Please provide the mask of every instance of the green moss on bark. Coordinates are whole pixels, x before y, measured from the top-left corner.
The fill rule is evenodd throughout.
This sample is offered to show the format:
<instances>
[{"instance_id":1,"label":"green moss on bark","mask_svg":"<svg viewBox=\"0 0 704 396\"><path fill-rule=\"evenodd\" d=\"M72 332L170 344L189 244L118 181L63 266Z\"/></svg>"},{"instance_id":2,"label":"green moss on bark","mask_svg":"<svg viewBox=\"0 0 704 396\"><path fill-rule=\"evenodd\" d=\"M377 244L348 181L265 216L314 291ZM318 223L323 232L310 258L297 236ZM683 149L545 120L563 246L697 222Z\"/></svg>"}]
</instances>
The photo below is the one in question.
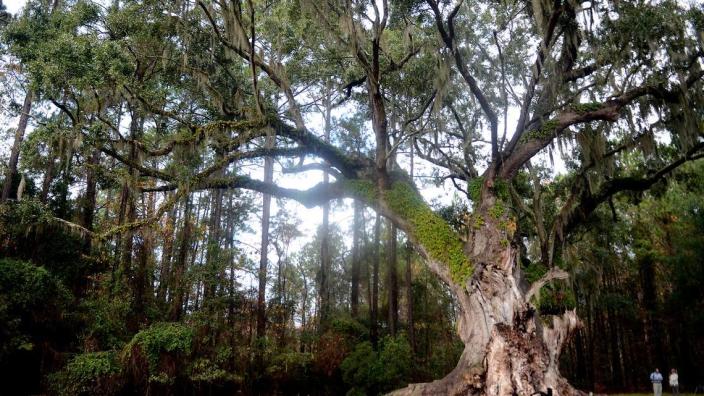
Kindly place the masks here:
<instances>
[{"instance_id":1,"label":"green moss on bark","mask_svg":"<svg viewBox=\"0 0 704 396\"><path fill-rule=\"evenodd\" d=\"M503 215L505 212L505 208L503 204L500 200L497 200L495 204L489 209L489 215L494 218L496 219L500 219Z\"/></svg>"},{"instance_id":2,"label":"green moss on bark","mask_svg":"<svg viewBox=\"0 0 704 396\"><path fill-rule=\"evenodd\" d=\"M442 218L431 210L416 191L406 183L395 182L391 189L385 192L385 199L392 211L408 221L411 227L409 231L427 251L431 258L447 265L450 271L452 280L463 285L473 273L473 266L464 251L462 242L459 237Z\"/></svg>"},{"instance_id":3,"label":"green moss on bark","mask_svg":"<svg viewBox=\"0 0 704 396\"><path fill-rule=\"evenodd\" d=\"M602 104L597 102L589 102L585 103L577 103L570 105L571 109L577 113L579 114L583 114L594 111L598 110L602 108Z\"/></svg>"},{"instance_id":4,"label":"green moss on bark","mask_svg":"<svg viewBox=\"0 0 704 396\"><path fill-rule=\"evenodd\" d=\"M350 192L351 195L369 202L376 200L377 196L377 189L374 183L370 181L366 180L345 180L345 189Z\"/></svg>"},{"instance_id":5,"label":"green moss on bark","mask_svg":"<svg viewBox=\"0 0 704 396\"><path fill-rule=\"evenodd\" d=\"M485 222L483 217L480 215L475 215L473 227L475 229L480 229L484 226Z\"/></svg>"},{"instance_id":6,"label":"green moss on bark","mask_svg":"<svg viewBox=\"0 0 704 396\"><path fill-rule=\"evenodd\" d=\"M536 140L541 140L552 136L555 132L555 130L558 126L558 122L555 120L549 120L544 122L539 129L528 131L522 135L520 139L521 141Z\"/></svg>"},{"instance_id":7,"label":"green moss on bark","mask_svg":"<svg viewBox=\"0 0 704 396\"><path fill-rule=\"evenodd\" d=\"M484 182L484 177L478 177L473 179L468 182L468 190L470 199L475 202L479 202L482 186Z\"/></svg>"},{"instance_id":8,"label":"green moss on bark","mask_svg":"<svg viewBox=\"0 0 704 396\"><path fill-rule=\"evenodd\" d=\"M494 183L494 190L496 195L499 199L504 201L508 201L510 197L509 186L509 182L505 181L506 180L497 179Z\"/></svg>"}]
</instances>

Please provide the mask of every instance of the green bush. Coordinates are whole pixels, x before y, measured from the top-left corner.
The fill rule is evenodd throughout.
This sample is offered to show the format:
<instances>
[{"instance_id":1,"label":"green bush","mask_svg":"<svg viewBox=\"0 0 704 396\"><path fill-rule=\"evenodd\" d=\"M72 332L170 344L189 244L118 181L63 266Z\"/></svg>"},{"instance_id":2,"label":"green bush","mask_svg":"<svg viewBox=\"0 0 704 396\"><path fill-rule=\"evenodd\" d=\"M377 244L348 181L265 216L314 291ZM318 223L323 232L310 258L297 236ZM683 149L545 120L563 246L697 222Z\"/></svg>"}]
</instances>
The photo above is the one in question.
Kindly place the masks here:
<instances>
[{"instance_id":1,"label":"green bush","mask_svg":"<svg viewBox=\"0 0 704 396\"><path fill-rule=\"evenodd\" d=\"M242 382L242 378L223 369L215 362L206 358L199 358L189 365L189 379L194 382L207 383L239 382Z\"/></svg>"},{"instance_id":2,"label":"green bush","mask_svg":"<svg viewBox=\"0 0 704 396\"><path fill-rule=\"evenodd\" d=\"M354 351L344 360L341 366L344 381L352 387L347 395L366 394L376 394L400 387L407 383L411 372L412 362L412 354L410 345L404 336L385 337L382 341L378 352L374 350L370 342L365 342L358 344Z\"/></svg>"},{"instance_id":3,"label":"green bush","mask_svg":"<svg viewBox=\"0 0 704 396\"><path fill-rule=\"evenodd\" d=\"M297 384L305 383L309 379L311 375L313 356L309 353L304 353L289 351L272 355L268 363L266 370L267 376L278 383L293 386Z\"/></svg>"},{"instance_id":4,"label":"green bush","mask_svg":"<svg viewBox=\"0 0 704 396\"><path fill-rule=\"evenodd\" d=\"M0 255L27 261L43 266L51 273L57 277L71 290L78 290L85 281L85 277L105 268L105 264L96 258L82 255L85 251L85 236L79 229L56 220L53 214L47 206L35 200L28 199L17 202L11 202L0 204Z\"/></svg>"},{"instance_id":5,"label":"green bush","mask_svg":"<svg viewBox=\"0 0 704 396\"><path fill-rule=\"evenodd\" d=\"M348 317L335 317L330 324L330 330L331 330L338 334L343 335L347 338L353 340L364 340L368 335L368 330L365 326L355 319Z\"/></svg>"},{"instance_id":6,"label":"green bush","mask_svg":"<svg viewBox=\"0 0 704 396\"><path fill-rule=\"evenodd\" d=\"M36 266L30 263L8 259L0 259L0 361L18 350L32 350L34 346L34 337L42 337L52 333L70 298L70 294L60 281L50 274L45 268Z\"/></svg>"},{"instance_id":7,"label":"green bush","mask_svg":"<svg viewBox=\"0 0 704 396\"><path fill-rule=\"evenodd\" d=\"M126 346L123 355L123 360L132 373L141 376L145 368L149 371L148 382L167 383L172 383L176 377L179 364L175 364L178 358L190 355L193 337L193 329L183 324L175 322L163 322L154 324L148 328L138 332Z\"/></svg>"},{"instance_id":8,"label":"green bush","mask_svg":"<svg viewBox=\"0 0 704 396\"><path fill-rule=\"evenodd\" d=\"M120 368L114 351L105 351L80 354L71 359L65 367L59 372L50 376L50 381L54 391L60 395L88 395L99 394L104 395L117 394L120 388L118 384L119 378Z\"/></svg>"},{"instance_id":9,"label":"green bush","mask_svg":"<svg viewBox=\"0 0 704 396\"><path fill-rule=\"evenodd\" d=\"M86 325L83 331L83 337L97 343L99 349L120 349L129 341L132 334L129 333L126 325L132 303L132 297L122 289L112 293L107 290L109 286L109 279L102 280L103 286L97 289L90 299L84 299L81 303L80 308L86 319Z\"/></svg>"},{"instance_id":10,"label":"green bush","mask_svg":"<svg viewBox=\"0 0 704 396\"><path fill-rule=\"evenodd\" d=\"M559 315L564 313L565 311L573 309L576 307L576 302L573 291L560 283L555 283L544 286L541 290L538 307L541 315Z\"/></svg>"}]
</instances>

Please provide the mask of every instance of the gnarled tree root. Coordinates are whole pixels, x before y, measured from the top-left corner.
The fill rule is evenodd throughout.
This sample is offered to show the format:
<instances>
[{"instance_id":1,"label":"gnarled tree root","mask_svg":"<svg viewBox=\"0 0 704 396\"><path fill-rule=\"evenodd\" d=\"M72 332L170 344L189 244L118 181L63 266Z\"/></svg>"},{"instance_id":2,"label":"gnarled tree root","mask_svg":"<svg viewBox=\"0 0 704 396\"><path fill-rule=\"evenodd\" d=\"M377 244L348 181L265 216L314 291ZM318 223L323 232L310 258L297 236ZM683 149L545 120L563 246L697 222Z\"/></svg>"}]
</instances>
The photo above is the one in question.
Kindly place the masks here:
<instances>
[{"instance_id":1,"label":"gnarled tree root","mask_svg":"<svg viewBox=\"0 0 704 396\"><path fill-rule=\"evenodd\" d=\"M459 395L518 396L547 395L550 388L553 396L582 396L586 394L574 388L559 374L558 365L559 350L568 335L577 325L576 315L572 310L559 317L554 317L551 324L537 331L518 330L504 324L497 324L492 331L484 362L475 365L463 358L471 354L464 354L455 369L444 378L432 382L413 384L390 393L395 396L418 395Z\"/></svg>"}]
</instances>

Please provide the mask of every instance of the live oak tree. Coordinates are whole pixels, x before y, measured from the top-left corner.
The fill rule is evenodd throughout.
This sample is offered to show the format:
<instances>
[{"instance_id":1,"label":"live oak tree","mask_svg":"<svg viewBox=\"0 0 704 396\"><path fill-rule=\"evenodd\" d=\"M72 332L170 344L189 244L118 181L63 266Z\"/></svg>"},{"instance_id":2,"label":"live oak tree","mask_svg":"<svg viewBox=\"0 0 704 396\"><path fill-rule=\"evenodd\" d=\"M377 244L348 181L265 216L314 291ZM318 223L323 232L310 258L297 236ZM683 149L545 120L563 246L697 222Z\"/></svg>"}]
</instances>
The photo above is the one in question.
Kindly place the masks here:
<instances>
[{"instance_id":1,"label":"live oak tree","mask_svg":"<svg viewBox=\"0 0 704 396\"><path fill-rule=\"evenodd\" d=\"M552 388L557 394L576 394L557 367L561 346L580 322L572 309L539 310L540 289L568 277L559 267L561 248L595 210L621 192L646 190L686 162L700 158L704 152L703 107L704 9L672 2L480 1L254 1L118 1L106 10L81 0L60 24L60 46L39 56L21 50L37 90L71 119L75 131L97 149L127 167L122 199L125 219L119 227L99 231L101 237L147 235L146 229L184 199L190 214L189 193L202 190L245 189L297 201L312 208L339 198L352 198L377 211L403 232L427 265L453 292L459 306L457 330L465 348L455 369L442 379L397 390L395 394L531 394ZM401 150L410 147L463 192L471 212L450 223L431 209L406 171ZM342 142L320 132L311 113L332 85L340 94L336 106L369 119L370 153L346 150ZM244 171L246 164L281 161L291 173L323 171L331 178L305 190L282 187L267 172L263 181ZM547 174L536 171L536 157L556 155L560 149L572 171L552 184ZM151 194L160 204L138 219L134 212L138 194ZM36 42L21 27L9 36L17 49ZM117 114L129 108L130 136L122 136ZM545 270L536 277L526 277L523 268L540 264ZM37 18L46 18L39 7L29 8ZM537 248L538 254L527 255L526 245ZM179 255L188 249L182 237Z\"/></svg>"}]
</instances>

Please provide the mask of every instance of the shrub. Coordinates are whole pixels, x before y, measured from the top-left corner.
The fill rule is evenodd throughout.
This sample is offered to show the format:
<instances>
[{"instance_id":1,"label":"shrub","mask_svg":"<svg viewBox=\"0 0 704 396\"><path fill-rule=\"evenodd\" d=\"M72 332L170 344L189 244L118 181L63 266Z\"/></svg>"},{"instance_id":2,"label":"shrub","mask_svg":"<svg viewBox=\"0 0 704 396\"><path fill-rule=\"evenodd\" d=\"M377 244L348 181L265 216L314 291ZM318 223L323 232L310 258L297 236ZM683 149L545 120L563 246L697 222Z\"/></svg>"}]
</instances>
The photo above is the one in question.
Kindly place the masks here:
<instances>
[{"instance_id":1,"label":"shrub","mask_svg":"<svg viewBox=\"0 0 704 396\"><path fill-rule=\"evenodd\" d=\"M50 381L54 391L61 395L91 395L95 394L106 395L110 395L119 393L119 377L120 369L114 351L105 351L80 354L71 359L65 367L59 372L50 376Z\"/></svg>"},{"instance_id":2,"label":"shrub","mask_svg":"<svg viewBox=\"0 0 704 396\"><path fill-rule=\"evenodd\" d=\"M59 280L54 277L44 268L26 262L7 259L0 259L0 361L9 355L19 350L30 350L34 348L34 336L41 337L52 333L62 313L71 297L68 291Z\"/></svg>"},{"instance_id":3,"label":"shrub","mask_svg":"<svg viewBox=\"0 0 704 396\"><path fill-rule=\"evenodd\" d=\"M193 330L184 324L173 322L163 322L154 324L148 328L138 332L126 346L123 355L123 360L132 375L137 379L143 378L145 369L148 373L147 382L172 383L177 375L178 359L190 354L193 336Z\"/></svg>"},{"instance_id":4,"label":"shrub","mask_svg":"<svg viewBox=\"0 0 704 396\"><path fill-rule=\"evenodd\" d=\"M403 335L396 337L385 337L382 341L378 352L374 350L370 342L365 342L358 344L354 351L342 362L341 368L343 375L343 380L352 387L347 395L365 394L372 395L400 387L407 383L411 372L412 362L412 354L410 346L407 340Z\"/></svg>"}]
</instances>

